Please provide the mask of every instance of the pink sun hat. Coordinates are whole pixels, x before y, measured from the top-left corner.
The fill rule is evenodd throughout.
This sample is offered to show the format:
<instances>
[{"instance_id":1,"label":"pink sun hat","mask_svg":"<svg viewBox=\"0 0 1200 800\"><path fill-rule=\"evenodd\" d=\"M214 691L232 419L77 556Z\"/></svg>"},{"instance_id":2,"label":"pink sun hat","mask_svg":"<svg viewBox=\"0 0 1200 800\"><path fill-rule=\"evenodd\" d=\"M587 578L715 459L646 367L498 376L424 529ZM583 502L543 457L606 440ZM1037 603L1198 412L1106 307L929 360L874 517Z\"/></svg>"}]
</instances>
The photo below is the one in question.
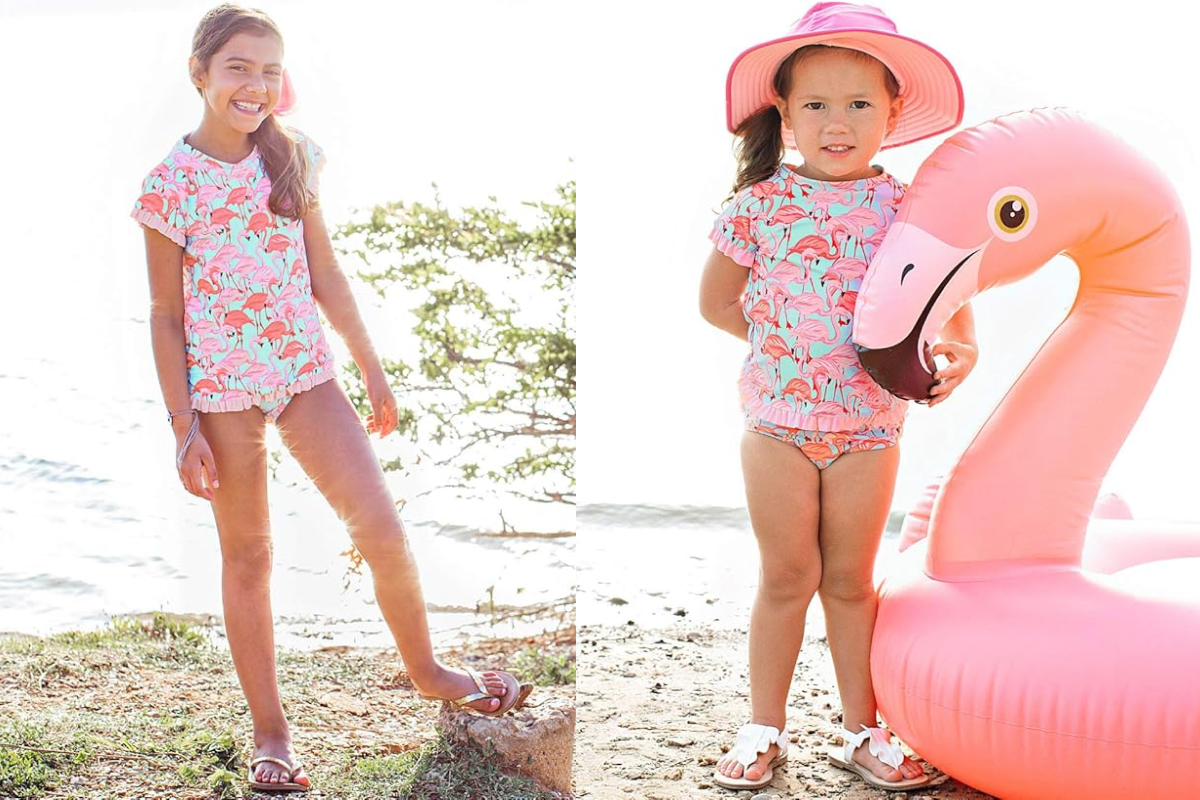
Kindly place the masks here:
<instances>
[{"instance_id":1,"label":"pink sun hat","mask_svg":"<svg viewBox=\"0 0 1200 800\"><path fill-rule=\"evenodd\" d=\"M814 5L791 29L787 35L755 46L741 53L734 61L728 74L726 90L728 131L735 132L742 121L775 102L774 77L780 65L793 51L805 45L822 44L863 51L884 63L897 79L904 102L899 121L892 132L883 141L881 149L902 145L940 134L957 126L963 118L963 90L957 75L949 61L936 50L914 39L899 35L892 20L879 8L839 2L825 2ZM784 127L785 143L790 148L796 147L789 131Z\"/></svg>"}]
</instances>

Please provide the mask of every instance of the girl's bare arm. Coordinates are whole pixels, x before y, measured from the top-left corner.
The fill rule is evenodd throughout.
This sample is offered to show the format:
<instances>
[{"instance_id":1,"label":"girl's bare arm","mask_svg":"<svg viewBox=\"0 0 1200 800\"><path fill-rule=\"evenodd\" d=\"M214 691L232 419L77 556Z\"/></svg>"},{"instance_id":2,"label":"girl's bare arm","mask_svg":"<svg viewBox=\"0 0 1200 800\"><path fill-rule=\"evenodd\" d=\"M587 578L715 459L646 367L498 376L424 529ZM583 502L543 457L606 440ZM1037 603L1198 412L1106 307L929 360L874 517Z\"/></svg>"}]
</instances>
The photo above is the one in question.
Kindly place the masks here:
<instances>
[{"instance_id":1,"label":"girl's bare arm","mask_svg":"<svg viewBox=\"0 0 1200 800\"><path fill-rule=\"evenodd\" d=\"M383 369L360 314L348 280L338 263L320 208L314 205L303 220L304 240L314 297L328 321L344 340L351 355L367 382L386 381Z\"/></svg>"},{"instance_id":2,"label":"girl's bare arm","mask_svg":"<svg viewBox=\"0 0 1200 800\"><path fill-rule=\"evenodd\" d=\"M960 385L974 368L978 359L978 348L976 340L973 312L969 304L965 304L947 321L939 335L940 341L931 348L931 354L945 356L950 363L936 371L934 377L940 382L931 389L932 398L928 402L930 408L947 399L952 391Z\"/></svg>"},{"instance_id":3,"label":"girl's bare arm","mask_svg":"<svg viewBox=\"0 0 1200 800\"><path fill-rule=\"evenodd\" d=\"M184 317L182 262L183 248L159 232L146 228L144 233L150 292L150 326L153 352L161 389L167 410L176 411L190 408ZM181 470L183 485L191 494L212 501L212 488L218 485L218 476L211 450L202 434L197 433L187 450ZM197 415L182 414L173 418L171 423L176 439L176 453L181 449Z\"/></svg>"},{"instance_id":4,"label":"girl's bare arm","mask_svg":"<svg viewBox=\"0 0 1200 800\"><path fill-rule=\"evenodd\" d=\"M186 347L183 319L184 311L182 276L182 262L183 248L170 239L154 230L145 227L144 233L150 292L150 327L154 358L163 398L169 411L190 408L187 374ZM191 422L191 415L181 415L172 421L176 431L187 431Z\"/></svg>"},{"instance_id":5,"label":"girl's bare arm","mask_svg":"<svg viewBox=\"0 0 1200 800\"><path fill-rule=\"evenodd\" d=\"M944 342L958 342L977 348L973 311L969 303L963 305L947 322L940 333L939 339Z\"/></svg>"},{"instance_id":6,"label":"girl's bare arm","mask_svg":"<svg viewBox=\"0 0 1200 800\"><path fill-rule=\"evenodd\" d=\"M742 297L747 285L748 269L738 264L714 247L705 265L701 281L699 303L700 312L704 319L716 327L734 335L743 341L747 340L749 327L743 314Z\"/></svg>"}]
</instances>

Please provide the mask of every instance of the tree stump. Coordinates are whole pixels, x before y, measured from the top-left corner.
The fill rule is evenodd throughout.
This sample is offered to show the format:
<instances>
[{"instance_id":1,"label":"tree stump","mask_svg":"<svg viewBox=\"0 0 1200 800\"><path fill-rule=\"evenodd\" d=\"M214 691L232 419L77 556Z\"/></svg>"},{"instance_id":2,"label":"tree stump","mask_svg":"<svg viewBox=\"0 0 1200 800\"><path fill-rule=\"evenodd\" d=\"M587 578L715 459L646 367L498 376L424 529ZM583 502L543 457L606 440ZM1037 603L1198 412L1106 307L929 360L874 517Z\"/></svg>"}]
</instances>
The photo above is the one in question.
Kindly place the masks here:
<instances>
[{"instance_id":1,"label":"tree stump","mask_svg":"<svg viewBox=\"0 0 1200 800\"><path fill-rule=\"evenodd\" d=\"M444 701L438 718L443 734L453 741L479 748L490 746L500 760L503 770L532 778L541 790L570 794L572 790L572 771L575 725L574 693L558 687L537 687L524 707L498 718L487 717L465 710Z\"/></svg>"}]
</instances>

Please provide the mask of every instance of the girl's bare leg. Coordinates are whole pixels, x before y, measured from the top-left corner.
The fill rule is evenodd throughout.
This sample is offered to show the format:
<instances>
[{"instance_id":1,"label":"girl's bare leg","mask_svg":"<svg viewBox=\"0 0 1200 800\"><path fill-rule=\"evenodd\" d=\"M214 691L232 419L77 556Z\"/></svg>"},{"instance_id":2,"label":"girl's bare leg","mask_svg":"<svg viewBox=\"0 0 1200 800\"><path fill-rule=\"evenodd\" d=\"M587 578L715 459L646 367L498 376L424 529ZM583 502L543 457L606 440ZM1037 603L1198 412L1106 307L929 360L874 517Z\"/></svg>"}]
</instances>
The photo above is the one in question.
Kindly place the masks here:
<instances>
[{"instance_id":1,"label":"girl's bare leg","mask_svg":"<svg viewBox=\"0 0 1200 800\"><path fill-rule=\"evenodd\" d=\"M749 634L752 722L782 729L786 726L786 701L803 638L806 612L821 580L822 568L818 537L820 499L818 470L796 446L747 431L742 439L742 461L749 514L761 553L760 583L752 611ZM772 746L744 771L746 779L759 779L778 750ZM718 761L717 770L731 778L743 777L741 765L728 755Z\"/></svg>"},{"instance_id":2,"label":"girl's bare leg","mask_svg":"<svg viewBox=\"0 0 1200 800\"><path fill-rule=\"evenodd\" d=\"M873 578L874 561L889 513L899 461L899 447L845 454L820 473L820 545L822 570L819 593L825 612L828 639L843 707L843 726L854 733L863 730L859 725L877 726L877 710L870 671L870 646L878 607ZM881 778L892 781L920 776L922 768L907 758L897 771L870 754L866 741L855 751L854 758Z\"/></svg>"},{"instance_id":3,"label":"girl's bare leg","mask_svg":"<svg viewBox=\"0 0 1200 800\"><path fill-rule=\"evenodd\" d=\"M294 763L289 728L277 687L270 586L272 547L267 500L267 472L263 414L255 407L242 412L200 413L200 430L211 447L222 486L213 489L212 506L220 538L222 557L222 590L225 626L234 665L252 716L256 756L268 755ZM268 762L256 766L255 779L264 782L287 782L289 777L281 767ZM306 784L309 779L300 772L295 780Z\"/></svg>"},{"instance_id":4,"label":"girl's bare leg","mask_svg":"<svg viewBox=\"0 0 1200 800\"><path fill-rule=\"evenodd\" d=\"M394 637L412 682L420 693L453 700L478 690L468 674L442 666L433 655L417 568L409 548L406 533L363 424L337 380L330 380L294 396L276 422L283 442L347 526L351 539L370 567L380 610ZM484 672L485 684L492 697L471 702L470 706L487 711L498 709L506 686L495 672Z\"/></svg>"}]
</instances>

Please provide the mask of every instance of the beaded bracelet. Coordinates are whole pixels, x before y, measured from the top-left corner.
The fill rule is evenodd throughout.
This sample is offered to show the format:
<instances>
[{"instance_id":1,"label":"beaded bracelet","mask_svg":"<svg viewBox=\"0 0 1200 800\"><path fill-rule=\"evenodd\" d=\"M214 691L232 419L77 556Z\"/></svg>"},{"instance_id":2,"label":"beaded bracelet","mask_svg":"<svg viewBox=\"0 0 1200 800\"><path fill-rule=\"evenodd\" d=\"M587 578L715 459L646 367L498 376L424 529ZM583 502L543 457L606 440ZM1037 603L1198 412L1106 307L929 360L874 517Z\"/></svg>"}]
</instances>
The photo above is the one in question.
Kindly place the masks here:
<instances>
[{"instance_id":1,"label":"beaded bracelet","mask_svg":"<svg viewBox=\"0 0 1200 800\"><path fill-rule=\"evenodd\" d=\"M177 456L177 471L182 471L182 462L187 449L198 431L198 412L194 409L189 408L177 411L168 411L168 421L172 423L175 416L185 413L191 413L193 417L191 426Z\"/></svg>"}]
</instances>

